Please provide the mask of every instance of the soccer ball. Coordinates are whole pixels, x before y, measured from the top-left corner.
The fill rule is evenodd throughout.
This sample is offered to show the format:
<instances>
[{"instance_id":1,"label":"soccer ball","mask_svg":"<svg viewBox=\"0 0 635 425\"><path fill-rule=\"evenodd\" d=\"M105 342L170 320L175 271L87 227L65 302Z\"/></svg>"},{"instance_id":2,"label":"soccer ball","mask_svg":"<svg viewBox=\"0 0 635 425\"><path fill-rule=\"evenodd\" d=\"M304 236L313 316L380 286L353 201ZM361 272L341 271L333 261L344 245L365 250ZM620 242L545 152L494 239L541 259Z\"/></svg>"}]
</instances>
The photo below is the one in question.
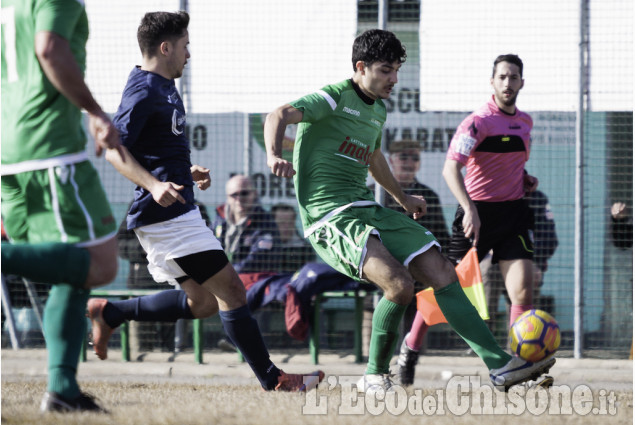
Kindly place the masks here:
<instances>
[{"instance_id":1,"label":"soccer ball","mask_svg":"<svg viewBox=\"0 0 635 425\"><path fill-rule=\"evenodd\" d=\"M548 313L541 310L532 309L521 314L515 321L509 331L509 344L512 352L522 359L532 362L537 362L554 353L559 348L561 337L558 322Z\"/></svg>"}]
</instances>

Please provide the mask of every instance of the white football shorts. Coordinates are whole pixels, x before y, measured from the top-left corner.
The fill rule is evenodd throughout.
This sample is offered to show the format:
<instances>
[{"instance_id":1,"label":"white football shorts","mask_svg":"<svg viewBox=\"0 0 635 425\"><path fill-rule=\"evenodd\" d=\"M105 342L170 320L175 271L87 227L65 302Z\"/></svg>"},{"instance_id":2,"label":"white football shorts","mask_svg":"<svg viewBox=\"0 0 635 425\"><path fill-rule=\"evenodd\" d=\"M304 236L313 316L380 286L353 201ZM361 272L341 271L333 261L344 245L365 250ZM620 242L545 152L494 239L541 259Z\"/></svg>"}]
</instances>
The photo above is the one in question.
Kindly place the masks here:
<instances>
[{"instance_id":1,"label":"white football shorts","mask_svg":"<svg viewBox=\"0 0 635 425\"><path fill-rule=\"evenodd\" d=\"M179 258L200 252L212 250L223 250L222 246L212 231L205 223L198 208L172 219L134 229L142 247L146 251L149 264L147 268L156 282L167 282L171 285L177 285L176 278L187 275L173 259Z\"/></svg>"}]
</instances>

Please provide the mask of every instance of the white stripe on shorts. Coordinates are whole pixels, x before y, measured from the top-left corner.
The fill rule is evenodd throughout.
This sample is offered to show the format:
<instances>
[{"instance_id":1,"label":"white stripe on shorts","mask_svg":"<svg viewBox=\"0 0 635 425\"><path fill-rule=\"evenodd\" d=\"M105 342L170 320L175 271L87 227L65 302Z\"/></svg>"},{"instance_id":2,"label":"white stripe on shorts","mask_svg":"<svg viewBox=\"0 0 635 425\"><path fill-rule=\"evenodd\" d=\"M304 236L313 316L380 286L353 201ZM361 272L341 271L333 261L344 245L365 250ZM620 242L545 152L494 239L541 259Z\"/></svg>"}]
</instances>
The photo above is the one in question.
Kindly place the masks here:
<instances>
[{"instance_id":1,"label":"white stripe on shorts","mask_svg":"<svg viewBox=\"0 0 635 425\"><path fill-rule=\"evenodd\" d=\"M149 264L148 269L156 282L167 282L173 285L177 284L176 279L186 275L174 260L188 255L211 250L222 250L222 246L203 219L198 208L175 218L162 222L140 227L134 230L142 246L146 252Z\"/></svg>"},{"instance_id":2,"label":"white stripe on shorts","mask_svg":"<svg viewBox=\"0 0 635 425\"><path fill-rule=\"evenodd\" d=\"M90 240L94 240L96 236L95 235L95 231L92 219L84 203L79 194L79 187L75 179L75 171L76 169L74 163L69 166L70 171L69 182L73 186L74 190L75 197L78 205L81 209L84 215Z\"/></svg>"},{"instance_id":3,"label":"white stripe on shorts","mask_svg":"<svg viewBox=\"0 0 635 425\"><path fill-rule=\"evenodd\" d=\"M55 169L52 167L47 170L49 178L49 182L51 194L51 204L56 222L60 233L60 242L68 242L68 236L65 230L60 211L59 206L59 199L56 184L57 180L56 178Z\"/></svg>"}]
</instances>

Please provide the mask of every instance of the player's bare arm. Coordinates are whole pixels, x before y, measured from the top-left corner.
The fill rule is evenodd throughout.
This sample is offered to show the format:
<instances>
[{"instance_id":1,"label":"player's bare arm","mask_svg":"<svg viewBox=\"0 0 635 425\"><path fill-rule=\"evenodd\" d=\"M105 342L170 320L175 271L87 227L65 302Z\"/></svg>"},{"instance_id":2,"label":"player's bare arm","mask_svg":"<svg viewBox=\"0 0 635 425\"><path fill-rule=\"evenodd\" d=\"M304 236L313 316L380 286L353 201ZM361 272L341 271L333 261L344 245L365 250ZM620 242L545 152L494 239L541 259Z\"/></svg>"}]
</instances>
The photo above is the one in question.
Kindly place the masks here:
<instances>
[{"instance_id":1,"label":"player's bare arm","mask_svg":"<svg viewBox=\"0 0 635 425\"><path fill-rule=\"evenodd\" d=\"M179 191L183 189L183 185L178 185L171 182L161 182L149 173L146 169L142 167L130 153L126 147L120 145L119 149L110 148L106 150L105 158L110 162L119 173L137 185L146 189L151 193L155 202L164 207L167 207L178 201L185 205L185 199L180 195Z\"/></svg>"},{"instance_id":2,"label":"player's bare arm","mask_svg":"<svg viewBox=\"0 0 635 425\"><path fill-rule=\"evenodd\" d=\"M404 193L391 171L389 166L383 154L380 149L376 149L371 155L369 161L369 172L376 182L386 189L393 197L407 212L412 214L416 220L426 214L427 210L427 204L424 198L420 196L414 196Z\"/></svg>"},{"instance_id":3,"label":"player's bare arm","mask_svg":"<svg viewBox=\"0 0 635 425\"><path fill-rule=\"evenodd\" d=\"M109 118L103 111L92 95L84 80L83 74L72 53L68 40L57 34L49 31L39 31L35 37L35 52L42 69L54 87L76 106L86 110L89 115L89 129L95 141L96 155L101 155L103 149L116 148L120 145L119 134Z\"/></svg>"},{"instance_id":4,"label":"player's bare arm","mask_svg":"<svg viewBox=\"0 0 635 425\"><path fill-rule=\"evenodd\" d=\"M199 165L192 165L191 170L192 178L194 182L200 190L205 190L210 187L211 183L210 170L206 168Z\"/></svg>"},{"instance_id":5,"label":"player's bare arm","mask_svg":"<svg viewBox=\"0 0 635 425\"><path fill-rule=\"evenodd\" d=\"M264 127L264 137L267 154L267 164L273 174L280 177L291 177L296 174L292 163L282 158L282 150L284 133L287 125L299 123L303 117L303 112L286 103L267 115Z\"/></svg>"},{"instance_id":6,"label":"player's bare arm","mask_svg":"<svg viewBox=\"0 0 635 425\"><path fill-rule=\"evenodd\" d=\"M473 246L477 245L480 228L480 219L475 206L468 194L466 189L461 171L464 165L457 161L450 159L446 159L442 173L446 183L465 212L462 225L464 229L464 233L467 238L473 237Z\"/></svg>"}]
</instances>

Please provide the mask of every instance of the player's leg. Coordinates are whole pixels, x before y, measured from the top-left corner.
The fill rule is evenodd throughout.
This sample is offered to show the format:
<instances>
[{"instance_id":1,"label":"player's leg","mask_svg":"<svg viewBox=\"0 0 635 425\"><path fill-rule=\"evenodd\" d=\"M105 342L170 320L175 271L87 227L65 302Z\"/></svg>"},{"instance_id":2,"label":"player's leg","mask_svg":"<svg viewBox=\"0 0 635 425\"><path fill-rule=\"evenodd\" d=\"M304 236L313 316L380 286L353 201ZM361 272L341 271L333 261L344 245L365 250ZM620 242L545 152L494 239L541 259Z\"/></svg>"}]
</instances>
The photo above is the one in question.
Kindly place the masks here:
<instances>
[{"instance_id":1,"label":"player's leg","mask_svg":"<svg viewBox=\"0 0 635 425\"><path fill-rule=\"evenodd\" d=\"M105 285L114 280L116 276L118 267L117 250L117 243L116 236L98 244L84 247L90 253L90 262L88 271L84 285L85 288L93 288Z\"/></svg>"},{"instance_id":2,"label":"player's leg","mask_svg":"<svg viewBox=\"0 0 635 425\"><path fill-rule=\"evenodd\" d=\"M116 245L114 241L116 225L106 197L96 172L87 160L82 163L23 173L2 180L3 213L7 215L7 232L17 242L27 242L2 247L3 267L19 269L22 275L41 281L55 284L51 290L44 311L44 330L48 353L48 390L42 405L43 410L98 410L98 406L81 393L75 376L85 333L85 323L84 314L89 293L85 283L96 281L87 279L92 263L105 262L98 268L105 274L97 280L99 284L107 283L116 274ZM100 258L91 258L91 250L101 253Z\"/></svg>"},{"instance_id":3,"label":"player's leg","mask_svg":"<svg viewBox=\"0 0 635 425\"><path fill-rule=\"evenodd\" d=\"M517 259L515 260L500 260L499 265L511 303L509 323L512 325L518 316L527 311L533 309L533 280L534 272L532 260L524 259Z\"/></svg>"},{"instance_id":4,"label":"player's leg","mask_svg":"<svg viewBox=\"0 0 635 425\"><path fill-rule=\"evenodd\" d=\"M373 314L373 319L368 362L366 374L389 374L389 364L398 341L399 334L398 329L406 309L413 297L414 285L414 280L405 267L395 259L376 236L369 236L366 245L366 253L363 265L363 277L367 280L376 284L382 289L384 295L377 305Z\"/></svg>"},{"instance_id":5,"label":"player's leg","mask_svg":"<svg viewBox=\"0 0 635 425\"><path fill-rule=\"evenodd\" d=\"M453 265L443 257L435 250L428 250L413 260L410 269L417 280L426 283L435 288L435 298L447 321L453 328L471 347L490 369L490 378L495 385L503 387L507 389L513 385L537 378L542 374L548 372L555 362L553 358L547 358L535 363L531 363L510 355L501 349L498 345L489 329L467 297L459 284ZM446 282L454 280L450 285Z\"/></svg>"},{"instance_id":6,"label":"player's leg","mask_svg":"<svg viewBox=\"0 0 635 425\"><path fill-rule=\"evenodd\" d=\"M505 225L502 241L495 246L493 258L493 262L498 262L504 280L508 295L511 300L510 315L510 326L520 314L533 308L533 239L530 235L533 227L533 213L525 200L506 203L501 210L509 217L516 217L514 221L508 220Z\"/></svg>"},{"instance_id":7,"label":"player's leg","mask_svg":"<svg viewBox=\"0 0 635 425\"><path fill-rule=\"evenodd\" d=\"M453 265L435 249L431 249L417 256L410 264L410 270L417 280L427 284L434 288L435 297L440 308L448 322L453 328L481 358L490 369L500 368L510 360L510 356L499 347L489 329L467 297L459 284Z\"/></svg>"},{"instance_id":8,"label":"player's leg","mask_svg":"<svg viewBox=\"0 0 635 425\"><path fill-rule=\"evenodd\" d=\"M149 322L175 322L180 319L206 318L216 314L219 308L216 298L210 291L202 287L202 283L225 267L228 261L223 251L215 249L192 254L172 260L182 271L174 273L182 275L174 279L181 285L181 290L174 289L162 291L158 293L124 300L112 301L96 298L89 300L87 310L92 323L92 336L93 348L98 357L103 360L107 358L107 349L108 341L114 329L126 321Z\"/></svg>"},{"instance_id":9,"label":"player's leg","mask_svg":"<svg viewBox=\"0 0 635 425\"><path fill-rule=\"evenodd\" d=\"M378 232L374 226L373 218L385 209L380 207L350 208L334 216L308 237L317 254L329 265L340 272L359 281L370 281L380 287L384 292L384 296L377 305L373 314L369 358L364 379L357 387L362 391L371 391L388 390L392 385L389 376L389 365L398 337L398 329L404 313L413 296L414 280L405 267L391 255L378 237ZM400 219L412 220L401 214L393 212ZM390 222L389 217L385 222Z\"/></svg>"},{"instance_id":10,"label":"player's leg","mask_svg":"<svg viewBox=\"0 0 635 425\"><path fill-rule=\"evenodd\" d=\"M303 391L316 385L324 378L324 373L319 370L306 375L287 374L277 368L272 361L259 329L257 321L253 318L247 305L245 288L232 265L227 261L225 266L217 273L207 279L202 286L215 296L218 302L219 314L226 334L241 353L255 374L263 389L268 390L291 391Z\"/></svg>"},{"instance_id":11,"label":"player's leg","mask_svg":"<svg viewBox=\"0 0 635 425\"><path fill-rule=\"evenodd\" d=\"M402 385L411 385L414 383L415 369L419 359L420 350L429 327L421 313L417 311L409 331L405 335L401 345L398 360L397 359L399 380Z\"/></svg>"}]
</instances>

